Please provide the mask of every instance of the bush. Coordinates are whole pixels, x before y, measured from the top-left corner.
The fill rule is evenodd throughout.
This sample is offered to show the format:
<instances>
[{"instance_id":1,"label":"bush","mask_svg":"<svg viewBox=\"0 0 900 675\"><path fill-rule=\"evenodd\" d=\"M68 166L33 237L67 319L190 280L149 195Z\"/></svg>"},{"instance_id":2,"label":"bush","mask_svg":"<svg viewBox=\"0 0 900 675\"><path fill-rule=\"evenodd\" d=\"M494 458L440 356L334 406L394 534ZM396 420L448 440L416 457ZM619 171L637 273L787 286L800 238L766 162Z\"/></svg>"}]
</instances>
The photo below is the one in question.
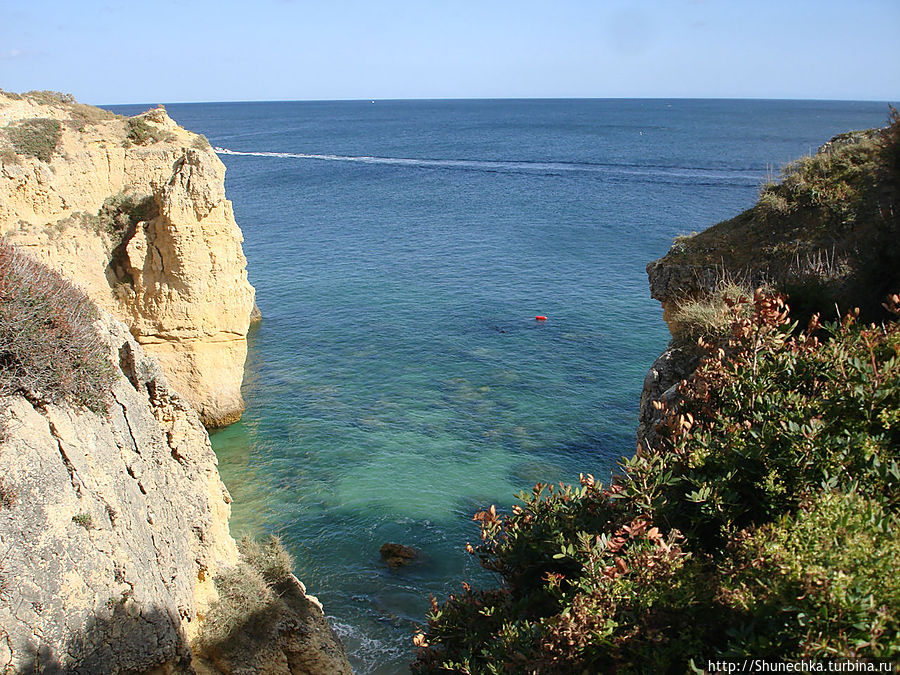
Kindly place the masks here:
<instances>
[{"instance_id":1,"label":"bush","mask_svg":"<svg viewBox=\"0 0 900 675\"><path fill-rule=\"evenodd\" d=\"M93 529L93 521L91 515L88 513L80 513L72 516L72 521L76 524L82 527L86 530L90 530Z\"/></svg>"},{"instance_id":2,"label":"bush","mask_svg":"<svg viewBox=\"0 0 900 675\"><path fill-rule=\"evenodd\" d=\"M790 203L786 197L779 193L778 186L769 183L761 192L755 210L764 220L775 219L785 216L793 210L794 206Z\"/></svg>"},{"instance_id":3,"label":"bush","mask_svg":"<svg viewBox=\"0 0 900 675\"><path fill-rule=\"evenodd\" d=\"M133 233L134 226L139 222L151 220L157 215L156 204L152 195L140 196L125 192L120 192L105 200L93 221L96 231L110 235L114 248Z\"/></svg>"},{"instance_id":4,"label":"bush","mask_svg":"<svg viewBox=\"0 0 900 675\"><path fill-rule=\"evenodd\" d=\"M748 613L760 624L772 626L772 631L740 645L747 655L764 653L771 657L826 658L836 656L847 657L896 658L900 653L900 578L894 569L900 553L900 540L896 536L900 520L877 501L852 493L818 491L803 501L799 509L737 540L730 566L723 570L723 594L736 609Z\"/></svg>"},{"instance_id":5,"label":"bush","mask_svg":"<svg viewBox=\"0 0 900 675\"><path fill-rule=\"evenodd\" d=\"M287 580L291 572L292 560L277 537L272 536L263 545L248 537L243 537L239 543L240 560L237 565L216 577L214 581L219 597L206 616L199 641L205 650L241 653L247 650L254 637L265 635L286 610L277 590L279 584Z\"/></svg>"},{"instance_id":6,"label":"bush","mask_svg":"<svg viewBox=\"0 0 900 675\"><path fill-rule=\"evenodd\" d=\"M900 357L900 329L895 321L882 326L857 327L851 313L841 323L821 325L815 316L806 332L796 337L783 298L756 292L750 318L737 318L732 327L733 337L705 345L708 355L696 372L679 389L680 403L667 417L669 439L654 456L636 457L626 465L632 487L658 478L662 469L673 479L649 490L641 486L640 497L650 500L652 513L668 526L677 527L706 547L715 546L734 531L752 524L766 522L796 507L811 488L854 490L893 509L900 505Z\"/></svg>"},{"instance_id":7,"label":"bush","mask_svg":"<svg viewBox=\"0 0 900 675\"><path fill-rule=\"evenodd\" d=\"M278 537L271 536L262 544L251 538L245 536L240 540L239 545L242 559L260 574L267 584L277 584L287 579L291 574L293 561Z\"/></svg>"},{"instance_id":8,"label":"bush","mask_svg":"<svg viewBox=\"0 0 900 675\"><path fill-rule=\"evenodd\" d=\"M114 379L114 371L108 355L108 348L94 328L93 322L97 317L96 307L83 293L62 276L21 253L14 247L0 240L0 395L22 394L57 403L68 401L98 412L105 411L109 389Z\"/></svg>"},{"instance_id":9,"label":"bush","mask_svg":"<svg viewBox=\"0 0 900 675\"><path fill-rule=\"evenodd\" d=\"M13 149L19 154L31 157L35 157L44 162L49 162L57 146L61 136L61 125L59 121L47 118L36 118L21 121L7 126L7 132Z\"/></svg>"},{"instance_id":10,"label":"bush","mask_svg":"<svg viewBox=\"0 0 900 675\"><path fill-rule=\"evenodd\" d=\"M201 641L208 648L216 647L220 648L234 641L237 636L252 627L270 624L274 613L273 607L276 601L276 597L259 572L245 563L241 563L233 568L217 576L214 581L219 596L206 617L201 635Z\"/></svg>"},{"instance_id":11,"label":"bush","mask_svg":"<svg viewBox=\"0 0 900 675\"><path fill-rule=\"evenodd\" d=\"M125 122L126 132L126 140L136 145L145 145L163 141L168 142L175 139L174 133L160 130L150 124L141 116L135 117L127 118Z\"/></svg>"},{"instance_id":12,"label":"bush","mask_svg":"<svg viewBox=\"0 0 900 675\"><path fill-rule=\"evenodd\" d=\"M208 139L205 135L201 134L196 134L191 143L192 147L199 150L205 150L211 147L211 145Z\"/></svg>"},{"instance_id":13,"label":"bush","mask_svg":"<svg viewBox=\"0 0 900 675\"><path fill-rule=\"evenodd\" d=\"M781 184L767 184L762 190L755 211L764 217L781 216L800 210L816 210L832 227L853 222L867 207L866 202L871 200L879 175L884 164L885 140L889 138L890 131L869 130L838 135L817 153L791 162L782 169Z\"/></svg>"},{"instance_id":14,"label":"bush","mask_svg":"<svg viewBox=\"0 0 900 675\"><path fill-rule=\"evenodd\" d=\"M483 543L466 549L501 577L501 588L477 591L465 584L441 606L434 600L427 629L413 639L419 648L414 673L689 672L710 660L745 657L783 659L840 657L895 658L900 654L900 583L892 569L900 550L896 534L900 497L900 330L896 321L879 326L857 326L852 313L839 323L823 326L815 318L804 333L796 334L783 298L759 292L733 306L730 334L700 345L708 354L696 373L679 385L679 397L665 417L660 441L622 463L622 472L607 489L582 475L580 487L537 487L506 515L492 508L477 514ZM885 308L900 315L900 296L893 295Z\"/></svg>"},{"instance_id":15,"label":"bush","mask_svg":"<svg viewBox=\"0 0 900 675\"><path fill-rule=\"evenodd\" d=\"M11 148L3 148L0 152L0 164L13 164L18 165L22 164L21 157Z\"/></svg>"}]
</instances>

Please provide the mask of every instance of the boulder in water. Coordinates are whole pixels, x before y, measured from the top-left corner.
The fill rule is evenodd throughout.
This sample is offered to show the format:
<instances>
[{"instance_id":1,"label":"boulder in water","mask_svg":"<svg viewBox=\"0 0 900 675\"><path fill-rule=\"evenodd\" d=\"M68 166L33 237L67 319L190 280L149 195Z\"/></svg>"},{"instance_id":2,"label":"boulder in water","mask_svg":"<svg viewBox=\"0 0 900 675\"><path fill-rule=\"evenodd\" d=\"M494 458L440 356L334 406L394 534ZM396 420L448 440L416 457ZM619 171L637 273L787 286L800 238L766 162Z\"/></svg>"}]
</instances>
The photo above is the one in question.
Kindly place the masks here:
<instances>
[{"instance_id":1,"label":"boulder in water","mask_svg":"<svg viewBox=\"0 0 900 675\"><path fill-rule=\"evenodd\" d=\"M417 558L419 554L417 550L409 546L395 543L384 543L380 549L380 554L390 568L397 568L407 565Z\"/></svg>"}]
</instances>

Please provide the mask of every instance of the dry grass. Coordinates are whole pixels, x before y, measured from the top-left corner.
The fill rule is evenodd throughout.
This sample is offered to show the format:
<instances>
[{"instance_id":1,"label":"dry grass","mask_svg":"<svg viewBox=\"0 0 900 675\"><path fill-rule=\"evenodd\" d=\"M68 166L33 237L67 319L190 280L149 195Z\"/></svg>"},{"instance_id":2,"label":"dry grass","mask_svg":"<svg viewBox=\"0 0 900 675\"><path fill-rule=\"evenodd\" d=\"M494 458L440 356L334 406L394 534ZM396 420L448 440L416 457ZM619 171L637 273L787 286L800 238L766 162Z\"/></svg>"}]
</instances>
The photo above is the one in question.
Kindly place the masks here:
<instances>
[{"instance_id":1,"label":"dry grass","mask_svg":"<svg viewBox=\"0 0 900 675\"><path fill-rule=\"evenodd\" d=\"M239 545L241 556L246 563L259 572L268 584L276 584L286 579L291 573L293 562L289 554L285 549L278 537L270 536L263 544L251 538L245 536L240 540Z\"/></svg>"},{"instance_id":2,"label":"dry grass","mask_svg":"<svg viewBox=\"0 0 900 675\"><path fill-rule=\"evenodd\" d=\"M672 327L675 338L694 341L699 337L725 337L736 317L745 316L749 317L752 307L751 301L755 291L746 282L723 274L712 291L699 297L689 297L680 302L672 317Z\"/></svg>"},{"instance_id":3,"label":"dry grass","mask_svg":"<svg viewBox=\"0 0 900 675\"><path fill-rule=\"evenodd\" d=\"M200 638L201 647L209 651L240 652L248 649L246 642L256 636L265 634L285 611L284 604L275 589L291 575L292 560L278 538L273 536L261 544L246 536L239 541L240 561L236 566L217 576L214 581L219 597L208 612Z\"/></svg>"}]
</instances>

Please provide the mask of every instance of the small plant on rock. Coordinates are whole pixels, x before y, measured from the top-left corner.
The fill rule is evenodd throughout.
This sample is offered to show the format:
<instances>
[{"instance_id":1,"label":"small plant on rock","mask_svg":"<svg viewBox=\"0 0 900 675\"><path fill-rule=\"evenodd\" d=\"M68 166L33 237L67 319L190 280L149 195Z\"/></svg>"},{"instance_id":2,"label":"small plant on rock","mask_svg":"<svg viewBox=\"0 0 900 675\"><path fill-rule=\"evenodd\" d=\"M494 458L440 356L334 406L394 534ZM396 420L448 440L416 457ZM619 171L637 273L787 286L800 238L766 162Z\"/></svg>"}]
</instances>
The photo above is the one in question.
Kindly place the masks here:
<instances>
[{"instance_id":1,"label":"small plant on rock","mask_svg":"<svg viewBox=\"0 0 900 675\"><path fill-rule=\"evenodd\" d=\"M93 529L93 523L91 515L88 513L80 513L72 516L72 521L76 524L82 527L86 530L90 530Z\"/></svg>"},{"instance_id":2,"label":"small plant on rock","mask_svg":"<svg viewBox=\"0 0 900 675\"><path fill-rule=\"evenodd\" d=\"M135 145L146 145L162 141L169 141L174 140L175 136L171 132L163 131L150 124L141 116L127 118L125 122L126 134L126 141Z\"/></svg>"}]
</instances>

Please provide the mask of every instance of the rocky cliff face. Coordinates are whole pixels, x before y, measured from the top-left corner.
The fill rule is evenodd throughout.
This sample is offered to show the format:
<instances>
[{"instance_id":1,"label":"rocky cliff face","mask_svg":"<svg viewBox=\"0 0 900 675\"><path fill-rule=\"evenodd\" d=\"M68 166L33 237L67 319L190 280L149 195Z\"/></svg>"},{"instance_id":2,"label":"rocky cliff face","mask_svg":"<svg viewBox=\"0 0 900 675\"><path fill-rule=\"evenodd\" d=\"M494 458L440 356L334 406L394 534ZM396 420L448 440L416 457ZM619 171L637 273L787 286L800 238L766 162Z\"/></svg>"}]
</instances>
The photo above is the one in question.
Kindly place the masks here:
<instances>
[{"instance_id":1,"label":"rocky cliff face","mask_svg":"<svg viewBox=\"0 0 900 675\"><path fill-rule=\"evenodd\" d=\"M106 415L44 400L36 393L0 398L0 657L2 672L146 673L151 672L241 673L229 660L207 657L197 645L206 614L216 607L217 577L240 564L238 550L228 530L229 495L220 480L207 434L192 406L171 389L155 360L147 356L125 325L106 314L96 324L109 341L110 357L117 366ZM245 644L243 662L252 663L257 673L350 673L343 649L325 621L320 606L291 575L279 593L295 612L283 613L279 624Z\"/></svg>"},{"instance_id":2,"label":"rocky cliff face","mask_svg":"<svg viewBox=\"0 0 900 675\"><path fill-rule=\"evenodd\" d=\"M676 315L686 300L709 298L723 281L735 281L749 292L761 284L786 295L794 317L803 322L816 312L828 320L836 318L836 305L842 314L857 305L866 319L879 320L885 295L900 291L900 117L894 110L891 125L885 129L843 133L824 144L814 156L803 158L783 168L781 182L763 186L755 207L690 237L678 237L666 256L647 264L651 297L661 301L665 319L675 340L651 367L642 391L638 445L653 441L662 414L653 402L671 403L678 383L696 369L701 353L678 334Z\"/></svg>"},{"instance_id":3,"label":"rocky cliff face","mask_svg":"<svg viewBox=\"0 0 900 675\"><path fill-rule=\"evenodd\" d=\"M229 534L230 497L220 479L204 423L217 426L238 419L243 405L239 395L253 296L246 274L240 234L223 191L224 168L203 138L181 129L160 108L128 120L45 91L23 96L0 93L0 561L0 673L255 673L327 675L351 673L343 647L325 620L320 604L292 574L285 552L277 578L264 578ZM94 306L71 286L77 285L102 309L96 321Z\"/></svg>"},{"instance_id":4,"label":"rocky cliff face","mask_svg":"<svg viewBox=\"0 0 900 675\"><path fill-rule=\"evenodd\" d=\"M254 291L247 280L246 263L241 247L242 237L224 192L224 167L204 138L180 128L161 108L127 119L53 95L23 96L0 93L0 235L79 284L99 306L123 320L146 351L157 358L171 385L194 406L207 426L221 426L238 420L243 409L240 391Z\"/></svg>"}]
</instances>

